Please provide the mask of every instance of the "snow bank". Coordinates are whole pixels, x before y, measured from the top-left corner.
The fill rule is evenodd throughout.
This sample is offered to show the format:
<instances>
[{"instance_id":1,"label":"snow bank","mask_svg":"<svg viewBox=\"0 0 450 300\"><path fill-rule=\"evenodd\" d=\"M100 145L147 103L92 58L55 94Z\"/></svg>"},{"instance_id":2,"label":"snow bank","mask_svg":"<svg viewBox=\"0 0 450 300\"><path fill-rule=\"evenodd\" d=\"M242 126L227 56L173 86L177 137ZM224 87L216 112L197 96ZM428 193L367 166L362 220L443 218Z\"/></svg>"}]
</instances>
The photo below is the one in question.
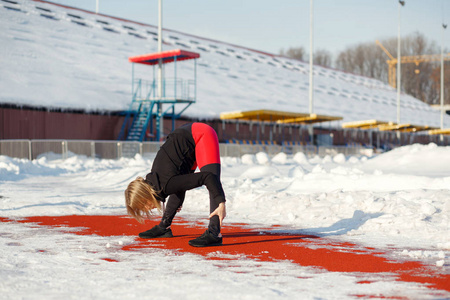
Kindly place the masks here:
<instances>
[{"instance_id":1,"label":"snow bank","mask_svg":"<svg viewBox=\"0 0 450 300\"><path fill-rule=\"evenodd\" d=\"M397 148L371 160L365 163L363 168L376 169L387 173L408 174L420 176L450 176L450 157L448 154L450 147L438 147L435 143L431 143L425 146L417 144L406 147Z\"/></svg>"}]
</instances>

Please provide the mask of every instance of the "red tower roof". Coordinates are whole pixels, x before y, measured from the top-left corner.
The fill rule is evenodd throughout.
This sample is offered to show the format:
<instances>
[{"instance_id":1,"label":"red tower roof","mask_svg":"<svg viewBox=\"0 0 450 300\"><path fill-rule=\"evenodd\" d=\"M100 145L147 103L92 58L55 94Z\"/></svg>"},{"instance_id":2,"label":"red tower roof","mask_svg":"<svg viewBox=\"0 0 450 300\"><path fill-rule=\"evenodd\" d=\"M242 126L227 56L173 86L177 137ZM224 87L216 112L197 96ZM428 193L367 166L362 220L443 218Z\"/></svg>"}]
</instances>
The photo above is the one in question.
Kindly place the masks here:
<instances>
[{"instance_id":1,"label":"red tower roof","mask_svg":"<svg viewBox=\"0 0 450 300\"><path fill-rule=\"evenodd\" d=\"M200 53L191 52L179 49L172 50L155 53L147 54L136 56L129 57L129 61L135 63L139 63L143 64L152 65L158 64L159 59L162 59L163 64L172 62L176 59L178 61L191 59L195 59L200 57Z\"/></svg>"}]
</instances>

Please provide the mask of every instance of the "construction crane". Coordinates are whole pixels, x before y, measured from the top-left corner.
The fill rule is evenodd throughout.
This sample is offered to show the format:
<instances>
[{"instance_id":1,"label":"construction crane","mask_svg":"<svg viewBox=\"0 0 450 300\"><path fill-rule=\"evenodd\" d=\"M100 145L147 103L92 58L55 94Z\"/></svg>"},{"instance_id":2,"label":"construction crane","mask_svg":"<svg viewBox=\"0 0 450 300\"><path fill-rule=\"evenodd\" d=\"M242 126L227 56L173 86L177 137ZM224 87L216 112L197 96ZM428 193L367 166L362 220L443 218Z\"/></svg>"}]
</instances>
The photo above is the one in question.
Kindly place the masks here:
<instances>
[{"instance_id":1,"label":"construction crane","mask_svg":"<svg viewBox=\"0 0 450 300\"><path fill-rule=\"evenodd\" d=\"M386 48L376 39L376 44L384 51L389 58L390 59L386 61L388 65L388 77L389 85L396 89L396 67L398 59L392 56ZM404 64L405 63L414 63L417 67L421 62L440 61L442 56L439 54L432 54L430 55L422 55L406 56L402 56L400 63ZM444 61L450 61L450 52L444 56ZM417 69L416 69L415 73L418 74L421 72Z\"/></svg>"}]
</instances>

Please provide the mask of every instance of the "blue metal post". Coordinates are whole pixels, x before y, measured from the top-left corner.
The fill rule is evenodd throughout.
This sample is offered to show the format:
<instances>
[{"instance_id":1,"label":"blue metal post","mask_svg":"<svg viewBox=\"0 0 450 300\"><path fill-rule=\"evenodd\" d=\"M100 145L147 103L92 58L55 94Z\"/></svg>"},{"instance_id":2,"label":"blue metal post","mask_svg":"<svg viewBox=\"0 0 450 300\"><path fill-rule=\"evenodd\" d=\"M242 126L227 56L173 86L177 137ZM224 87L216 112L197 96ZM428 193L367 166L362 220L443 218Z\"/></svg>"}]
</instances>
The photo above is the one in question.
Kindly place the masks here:
<instances>
[{"instance_id":1,"label":"blue metal post","mask_svg":"<svg viewBox=\"0 0 450 300\"><path fill-rule=\"evenodd\" d=\"M156 76L155 78L156 74L155 76L155 65L153 65L153 76L152 89L153 93L152 97L155 98L156 87L155 80Z\"/></svg>"},{"instance_id":2,"label":"blue metal post","mask_svg":"<svg viewBox=\"0 0 450 300\"><path fill-rule=\"evenodd\" d=\"M176 64L177 62L177 58L175 55L174 60L174 78L175 76L174 81L174 97L176 101L177 98L177 68Z\"/></svg>"},{"instance_id":3,"label":"blue metal post","mask_svg":"<svg viewBox=\"0 0 450 300\"><path fill-rule=\"evenodd\" d=\"M197 59L194 59L194 86L195 84L194 93L194 99L196 102L197 98L196 100L197 90Z\"/></svg>"},{"instance_id":4,"label":"blue metal post","mask_svg":"<svg viewBox=\"0 0 450 300\"><path fill-rule=\"evenodd\" d=\"M131 91L132 97L133 99L131 100L134 100L134 61L132 64L132 78Z\"/></svg>"},{"instance_id":5,"label":"blue metal post","mask_svg":"<svg viewBox=\"0 0 450 300\"><path fill-rule=\"evenodd\" d=\"M150 112L149 110L150 115L150 119L149 122L150 126L148 127L150 127L149 131L150 129L150 134L153 135L152 140L154 140L153 130L154 132L153 126L154 128L153 123L153 108L155 103L153 102L155 101L152 101L150 107Z\"/></svg>"},{"instance_id":6,"label":"blue metal post","mask_svg":"<svg viewBox=\"0 0 450 300\"><path fill-rule=\"evenodd\" d=\"M175 105L173 105L172 110L172 131L175 130Z\"/></svg>"}]
</instances>

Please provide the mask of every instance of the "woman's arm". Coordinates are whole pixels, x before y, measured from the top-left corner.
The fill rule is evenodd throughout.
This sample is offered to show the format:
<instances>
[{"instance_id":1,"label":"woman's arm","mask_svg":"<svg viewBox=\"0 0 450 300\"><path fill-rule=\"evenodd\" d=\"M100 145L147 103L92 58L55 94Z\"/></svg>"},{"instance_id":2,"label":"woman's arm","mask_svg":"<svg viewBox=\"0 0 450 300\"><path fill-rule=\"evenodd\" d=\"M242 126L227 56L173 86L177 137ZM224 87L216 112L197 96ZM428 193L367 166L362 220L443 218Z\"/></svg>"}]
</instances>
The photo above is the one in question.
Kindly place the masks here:
<instances>
[{"instance_id":1,"label":"woman's arm","mask_svg":"<svg viewBox=\"0 0 450 300\"><path fill-rule=\"evenodd\" d=\"M217 208L210 214L209 218L211 218L216 215L219 217L220 225L222 228L222 224L223 220L226 216L226 210L225 203L223 202L221 202Z\"/></svg>"}]
</instances>

